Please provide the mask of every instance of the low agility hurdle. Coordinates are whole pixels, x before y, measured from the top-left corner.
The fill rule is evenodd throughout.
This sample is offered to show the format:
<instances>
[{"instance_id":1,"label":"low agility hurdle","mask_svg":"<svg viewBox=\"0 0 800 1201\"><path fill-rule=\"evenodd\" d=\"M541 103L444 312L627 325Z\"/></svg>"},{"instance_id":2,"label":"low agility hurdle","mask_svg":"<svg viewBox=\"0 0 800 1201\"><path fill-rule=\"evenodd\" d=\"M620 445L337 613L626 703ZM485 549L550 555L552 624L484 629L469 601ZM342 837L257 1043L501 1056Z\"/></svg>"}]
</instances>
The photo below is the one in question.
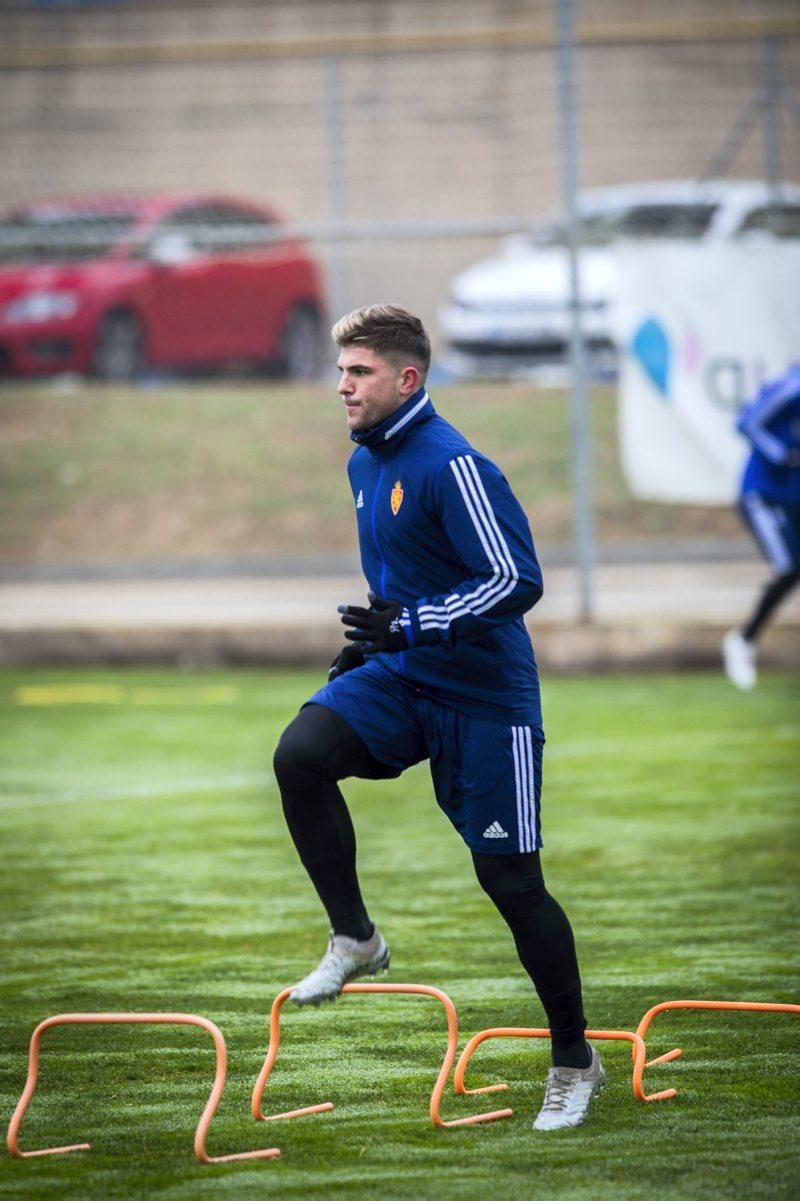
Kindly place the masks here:
<instances>
[{"instance_id":1,"label":"low agility hurdle","mask_svg":"<svg viewBox=\"0 0 800 1201\"><path fill-rule=\"evenodd\" d=\"M498 1037L531 1038L550 1038L550 1028L497 1027L478 1032L469 1040L460 1056L454 1072L454 1087L456 1092L463 1095L474 1095L508 1089L506 1082L472 1088L467 1087L464 1079L467 1067L474 1053L483 1042ZM646 1046L640 1033L616 1030L593 1030L586 1029L585 1037L592 1040L629 1041L632 1045L633 1070L632 1089L635 1098L645 1102L665 1099L674 1095L675 1090L668 1090L650 1095L645 1094L642 1085L642 1078L646 1057ZM508 1109L502 1116L510 1116L513 1111Z\"/></svg>"},{"instance_id":2,"label":"low agility hurdle","mask_svg":"<svg viewBox=\"0 0 800 1201\"><path fill-rule=\"evenodd\" d=\"M675 1000L662 1002L653 1006L644 1015L637 1028L637 1034L643 1040L653 1019L661 1012L685 1009L712 1010L731 1010L796 1013L800 1014L800 1005L791 1003L775 1003L740 1001L693 1000ZM644 1067L650 1067L675 1060L683 1054L679 1047L646 1061ZM677 1090L673 1088L647 1099L677 1096Z\"/></svg>"},{"instance_id":3,"label":"low agility hurdle","mask_svg":"<svg viewBox=\"0 0 800 1201\"><path fill-rule=\"evenodd\" d=\"M217 1164L241 1160L272 1159L281 1155L278 1148L261 1149L211 1157L206 1150L206 1136L224 1089L227 1073L227 1055L225 1042L221 1030L211 1021L199 1015L165 1012L161 1013L66 1013L47 1018L36 1027L30 1041L27 1079L22 1095L13 1115L7 1132L7 1148L14 1158L28 1158L90 1149L89 1142L24 1151L19 1148L18 1136L21 1123L35 1090L38 1077L39 1052L42 1037L48 1029L61 1025L90 1024L176 1024L197 1026L212 1035L216 1052L215 1077L210 1095L197 1126L194 1139L194 1153L200 1161L206 1164Z\"/></svg>"},{"instance_id":4,"label":"low agility hurdle","mask_svg":"<svg viewBox=\"0 0 800 1201\"><path fill-rule=\"evenodd\" d=\"M402 994L428 996L441 1002L444 1007L447 1021L447 1044L443 1061L430 1098L429 1112L432 1123L441 1128L479 1124L511 1116L513 1110L505 1109L448 1120L441 1117L441 1100L456 1055L458 1040L458 1020L454 1004L446 993L434 987L420 984L352 983L344 985L343 993L378 994ZM334 1105L330 1102L273 1115L265 1115L262 1110L263 1095L277 1057L280 1043L280 1020L282 1007L292 991L289 987L278 994L271 1007L269 1044L265 1061L258 1078L251 1099L251 1108L254 1118L261 1121L295 1117L332 1109Z\"/></svg>"}]
</instances>

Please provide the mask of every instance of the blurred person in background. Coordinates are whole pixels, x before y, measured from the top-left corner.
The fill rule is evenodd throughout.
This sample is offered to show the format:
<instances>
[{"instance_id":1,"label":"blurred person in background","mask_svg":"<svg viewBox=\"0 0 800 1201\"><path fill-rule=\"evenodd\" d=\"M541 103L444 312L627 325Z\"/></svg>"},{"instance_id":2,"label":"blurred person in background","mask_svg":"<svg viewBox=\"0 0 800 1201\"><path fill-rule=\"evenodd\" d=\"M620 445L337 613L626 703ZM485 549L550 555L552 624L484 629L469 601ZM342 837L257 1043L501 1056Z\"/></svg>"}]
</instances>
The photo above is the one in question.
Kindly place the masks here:
<instances>
[{"instance_id":1,"label":"blurred person in background","mask_svg":"<svg viewBox=\"0 0 800 1201\"><path fill-rule=\"evenodd\" d=\"M765 385L752 402L741 410L736 425L752 447L741 482L738 508L774 573L761 594L752 613L743 625L728 632L723 643L723 658L727 675L737 688L748 690L755 686L757 675L756 664L758 639L775 610L800 580L800 366L798 362L782 375Z\"/></svg>"},{"instance_id":2,"label":"blurred person in background","mask_svg":"<svg viewBox=\"0 0 800 1201\"><path fill-rule=\"evenodd\" d=\"M428 335L419 319L395 305L376 305L350 312L332 328L341 376L338 389L355 449L348 465L364 572L370 587L369 606L343 605L339 608L348 643L331 666L328 684L313 695L284 732L275 754L275 771L291 836L326 912L331 927L328 948L318 966L295 986L290 997L299 1006L334 999L349 980L389 967L390 950L367 912L356 873L356 834L338 782L347 777L393 779L412 765L428 758L437 802L470 849L477 878L509 926L521 961L547 1013L553 1051L544 1102L533 1128L548 1130L580 1125L605 1078L597 1051L586 1041L581 982L572 929L566 914L545 887L539 855L541 762L544 741L537 668L523 615L542 595L542 581L527 518L499 469L435 412L424 386L431 356Z\"/></svg>"}]
</instances>

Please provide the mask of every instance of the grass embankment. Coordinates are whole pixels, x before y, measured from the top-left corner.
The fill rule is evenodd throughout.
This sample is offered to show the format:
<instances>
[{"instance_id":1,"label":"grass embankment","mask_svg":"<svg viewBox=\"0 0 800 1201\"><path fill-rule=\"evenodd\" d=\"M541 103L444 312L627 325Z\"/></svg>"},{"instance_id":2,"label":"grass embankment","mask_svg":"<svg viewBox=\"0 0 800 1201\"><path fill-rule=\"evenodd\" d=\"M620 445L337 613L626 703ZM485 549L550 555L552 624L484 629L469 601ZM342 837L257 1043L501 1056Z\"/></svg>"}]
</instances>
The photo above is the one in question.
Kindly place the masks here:
<instances>
[{"instance_id":1,"label":"grass embankment","mask_svg":"<svg viewBox=\"0 0 800 1201\"><path fill-rule=\"evenodd\" d=\"M222 1026L230 1052L229 1083L208 1141L211 1154L279 1145L280 1161L203 1167L192 1157L192 1135L212 1082L213 1052L207 1035L181 1027L62 1029L46 1034L39 1087L21 1132L23 1148L90 1140L92 1151L22 1162L0 1157L0 1195L11 1198L276 1198L340 1197L405 1201L483 1201L487 1196L612 1201L790 1201L800 1177L796 1018L786 1015L691 1013L658 1017L647 1042L651 1056L682 1045L683 1059L646 1072L647 1090L677 1086L677 1099L645 1106L631 1098L628 1044L603 1044L609 1082L583 1129L545 1136L531 1132L548 1062L541 1042L496 1040L476 1054L469 1084L509 1081L513 1119L481 1127L439 1132L429 1125L426 1105L445 1047L441 1007L419 998L349 997L318 1011L287 1014L281 1052L265 1100L271 1112L333 1099L333 1113L264 1127L250 1119L249 1096L266 1051L268 1007L279 990L308 970L325 945L325 922L286 834L268 761L280 729L318 681L305 674L39 671L0 674L3 870L0 986L2 1110L6 1123L24 1085L27 1042L38 1020L61 1011L180 1010L203 1014ZM796 932L798 707L797 680L768 676L745 698L719 677L652 677L546 683L545 825L547 880L572 917L583 965L587 1012L592 1025L632 1030L654 1002L685 997L798 1001ZM463 1038L492 1024L542 1025L542 1013L518 967L509 935L473 879L467 853L436 808L424 766L398 781L347 785L358 833L364 891L393 948L392 978L443 987L457 1005ZM494 1108L497 1097L456 1098L448 1088L445 1117Z\"/></svg>"},{"instance_id":2,"label":"grass embankment","mask_svg":"<svg viewBox=\"0 0 800 1201\"><path fill-rule=\"evenodd\" d=\"M310 387L222 383L140 390L83 387L68 393L43 386L0 390L0 505L5 516L0 528L0 566L250 556L354 555L353 505L342 473L351 447L333 385ZM572 517L568 403L564 392L501 384L435 389L436 407L502 467L529 514L538 544L553 546L570 542ZM596 389L592 407L598 536L603 542L655 537L742 536L739 521L730 510L647 504L630 497L618 466L615 398L611 389Z\"/></svg>"}]
</instances>

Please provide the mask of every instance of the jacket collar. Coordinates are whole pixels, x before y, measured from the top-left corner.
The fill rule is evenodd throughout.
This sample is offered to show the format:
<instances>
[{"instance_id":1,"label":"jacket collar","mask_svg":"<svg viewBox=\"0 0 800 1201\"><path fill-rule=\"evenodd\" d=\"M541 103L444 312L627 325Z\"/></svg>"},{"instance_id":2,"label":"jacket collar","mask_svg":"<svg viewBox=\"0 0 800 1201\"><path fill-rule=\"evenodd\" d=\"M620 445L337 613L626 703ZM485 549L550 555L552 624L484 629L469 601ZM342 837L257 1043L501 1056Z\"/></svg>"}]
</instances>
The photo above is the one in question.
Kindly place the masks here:
<instances>
[{"instance_id":1,"label":"jacket collar","mask_svg":"<svg viewBox=\"0 0 800 1201\"><path fill-rule=\"evenodd\" d=\"M381 423L369 430L351 432L350 438L359 445L374 450L395 442L411 428L434 415L435 411L425 388L421 387L408 400Z\"/></svg>"}]
</instances>

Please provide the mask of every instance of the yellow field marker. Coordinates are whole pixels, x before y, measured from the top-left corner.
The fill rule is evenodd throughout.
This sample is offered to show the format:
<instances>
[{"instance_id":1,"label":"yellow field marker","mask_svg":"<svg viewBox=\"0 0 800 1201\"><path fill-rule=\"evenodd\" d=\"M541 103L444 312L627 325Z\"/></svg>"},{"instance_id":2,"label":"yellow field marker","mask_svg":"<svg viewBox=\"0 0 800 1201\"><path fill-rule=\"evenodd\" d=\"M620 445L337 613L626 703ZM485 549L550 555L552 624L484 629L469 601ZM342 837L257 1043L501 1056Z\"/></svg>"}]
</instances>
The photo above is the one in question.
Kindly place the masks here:
<instances>
[{"instance_id":1,"label":"yellow field marker","mask_svg":"<svg viewBox=\"0 0 800 1201\"><path fill-rule=\"evenodd\" d=\"M46 707L80 705L97 705L170 706L179 707L229 705L237 704L240 700L240 690L234 685L211 685L192 688L139 685L131 686L95 684L82 684L22 685L14 691L14 703L21 707Z\"/></svg>"},{"instance_id":2,"label":"yellow field marker","mask_svg":"<svg viewBox=\"0 0 800 1201\"><path fill-rule=\"evenodd\" d=\"M15 703L19 706L59 706L88 704L93 705L112 705L123 704L125 697L125 691L123 687L116 685L87 684L57 685L30 685L17 687L14 694Z\"/></svg>"}]
</instances>

